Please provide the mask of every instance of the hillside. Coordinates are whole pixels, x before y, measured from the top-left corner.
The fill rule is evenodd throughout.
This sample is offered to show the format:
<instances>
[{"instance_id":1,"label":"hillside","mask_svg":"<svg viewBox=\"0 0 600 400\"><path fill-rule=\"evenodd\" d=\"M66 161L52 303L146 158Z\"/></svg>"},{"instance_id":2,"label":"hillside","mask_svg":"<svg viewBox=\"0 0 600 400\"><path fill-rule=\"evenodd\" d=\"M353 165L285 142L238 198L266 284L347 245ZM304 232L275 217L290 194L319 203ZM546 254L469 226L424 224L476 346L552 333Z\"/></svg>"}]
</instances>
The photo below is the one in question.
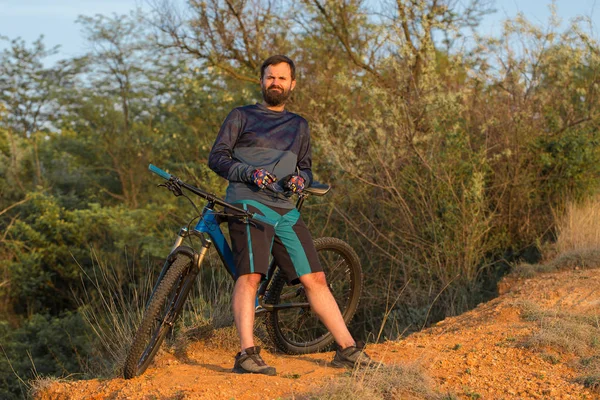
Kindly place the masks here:
<instances>
[{"instance_id":1,"label":"hillside","mask_svg":"<svg viewBox=\"0 0 600 400\"><path fill-rule=\"evenodd\" d=\"M576 269L540 274L528 279L512 277L501 282L499 297L462 315L444 320L430 328L399 341L370 345L368 351L372 358L387 365L397 365L420 371L425 383L442 398L479 399L524 399L528 398L567 399L589 399L600 398L592 389L595 385L593 369L585 369L598 361L593 351L600 339L598 326L591 322L600 312L600 277L597 270ZM278 377L236 375L230 372L234 350L215 345L214 341L192 343L176 355L164 352L143 376L127 381L121 379L47 383L36 394L36 399L253 399L304 398L303 393L331 392L341 378L348 386L352 381L354 394L374 381L360 372L349 378L345 372L326 366L333 353L298 356L289 356L265 352L265 359L278 369ZM396 388L390 391L392 398L421 398L418 394L410 393L398 383Z\"/></svg>"}]
</instances>

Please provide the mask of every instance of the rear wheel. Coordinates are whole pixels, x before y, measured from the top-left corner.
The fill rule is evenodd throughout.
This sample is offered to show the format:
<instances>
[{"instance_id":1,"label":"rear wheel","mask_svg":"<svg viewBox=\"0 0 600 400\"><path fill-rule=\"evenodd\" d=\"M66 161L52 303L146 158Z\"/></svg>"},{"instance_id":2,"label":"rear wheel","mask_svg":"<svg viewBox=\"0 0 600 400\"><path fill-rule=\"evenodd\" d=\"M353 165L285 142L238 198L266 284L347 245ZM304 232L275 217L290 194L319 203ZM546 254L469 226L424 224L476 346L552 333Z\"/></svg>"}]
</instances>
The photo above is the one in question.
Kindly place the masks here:
<instances>
[{"instance_id":1,"label":"rear wheel","mask_svg":"<svg viewBox=\"0 0 600 400\"><path fill-rule=\"evenodd\" d=\"M340 309L346 324L352 319L359 303L362 286L362 273L359 259L352 247L342 240L335 238L318 238L314 243L330 289ZM289 354L305 354L325 350L333 343L334 338L309 308L293 307L295 308L279 309L268 313L266 322L268 334L279 349ZM276 272L265 296L265 304L308 303L303 285L287 286L285 276L282 270L277 268Z\"/></svg>"},{"instance_id":2,"label":"rear wheel","mask_svg":"<svg viewBox=\"0 0 600 400\"><path fill-rule=\"evenodd\" d=\"M191 268L191 261L189 257L179 253L158 286L149 303L139 328L135 336L124 365L124 378L129 379L142 374L150 364L173 325L182 308L196 275Z\"/></svg>"}]
</instances>

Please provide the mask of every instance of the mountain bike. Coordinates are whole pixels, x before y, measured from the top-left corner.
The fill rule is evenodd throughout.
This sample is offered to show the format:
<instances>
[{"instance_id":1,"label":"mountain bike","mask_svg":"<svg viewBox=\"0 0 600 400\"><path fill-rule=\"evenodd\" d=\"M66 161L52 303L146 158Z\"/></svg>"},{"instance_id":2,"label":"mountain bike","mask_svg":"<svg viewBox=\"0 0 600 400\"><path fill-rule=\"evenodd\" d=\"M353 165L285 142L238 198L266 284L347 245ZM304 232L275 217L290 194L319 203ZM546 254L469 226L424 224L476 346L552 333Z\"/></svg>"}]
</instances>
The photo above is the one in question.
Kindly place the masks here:
<instances>
[{"instance_id":1,"label":"mountain bike","mask_svg":"<svg viewBox=\"0 0 600 400\"><path fill-rule=\"evenodd\" d=\"M235 280L236 276L232 251L220 227L228 218L236 218L244 223L276 225L273 221L258 213L253 213L226 202L220 198L191 185L151 164L148 169L166 180L160 186L167 188L176 196L184 196L189 200L200 218L193 228L187 227L181 228L160 273L149 300L141 322L135 335L124 365L124 378L129 379L142 374L149 366L165 338L175 325L210 247L214 246L229 275ZM311 310L302 284L288 286L284 271L272 260L266 277L259 286L256 298L256 315L265 314L265 325L269 336L278 349L289 354L304 354L325 350L333 343L334 338ZM314 243L330 289L338 305L346 323L350 321L358 307L362 286L362 272L359 259L352 247L340 239L329 237L315 239ZM298 196L296 207L299 211L309 196L323 196L331 190L329 185L313 182L311 186L303 190ZM193 201L187 196L186 192L192 193L207 201L201 212ZM197 237L201 244L198 249L184 244L185 238ZM271 185L270 190L282 196L280 187Z\"/></svg>"}]
</instances>

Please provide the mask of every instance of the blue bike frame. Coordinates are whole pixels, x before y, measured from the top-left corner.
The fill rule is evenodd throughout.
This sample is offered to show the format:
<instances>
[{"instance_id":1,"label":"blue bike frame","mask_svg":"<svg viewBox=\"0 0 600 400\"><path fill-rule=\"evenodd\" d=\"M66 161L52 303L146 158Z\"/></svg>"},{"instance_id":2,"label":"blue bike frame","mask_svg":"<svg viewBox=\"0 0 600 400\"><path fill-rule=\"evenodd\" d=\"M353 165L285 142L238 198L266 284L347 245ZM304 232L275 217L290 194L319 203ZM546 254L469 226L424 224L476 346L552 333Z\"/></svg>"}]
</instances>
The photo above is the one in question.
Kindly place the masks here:
<instances>
[{"instance_id":1,"label":"blue bike frame","mask_svg":"<svg viewBox=\"0 0 600 400\"><path fill-rule=\"evenodd\" d=\"M214 211L214 205L227 207L241 214L234 216L245 220L252 219L275 227L277 223L260 214L252 213L227 203L213 195L205 192L184 182L150 163L149 169L175 186L164 185L178 195L182 195L180 186L205 199L209 202L204 208L200 220L190 232L186 227L181 228L177 238L159 276L152 292L153 294L170 266L172 261L176 255L182 253L189 257L192 261L195 274L199 273L202 262L211 246L214 245L227 271L235 281L237 277L234 266L233 253L220 227L223 215ZM308 308L308 303L294 303L273 305L269 304L262 304L262 298L266 291L267 287L276 267L275 261L273 259L268 269L266 278L262 282L258 289L255 304L257 313L278 309L296 307ZM202 247L198 251L183 244L185 238L191 235L198 237L202 243ZM296 205L298 209L302 207L306 194L301 194ZM321 184L321 188L316 190L325 193L329 190L329 186Z\"/></svg>"},{"instance_id":2,"label":"blue bike frame","mask_svg":"<svg viewBox=\"0 0 600 400\"><path fill-rule=\"evenodd\" d=\"M233 278L237 279L234 267L233 269L234 261L232 251L219 225L218 217L212 209L205 208L202 217L194 228L194 230L200 234L205 233L211 238L212 242L228 271Z\"/></svg>"},{"instance_id":3,"label":"blue bike frame","mask_svg":"<svg viewBox=\"0 0 600 400\"><path fill-rule=\"evenodd\" d=\"M202 216L191 232L185 227L181 229L170 254L168 260L179 253L184 253L191 257L194 261L194 266L199 273L202 262L210 247L214 245L227 271L234 280L237 278L234 265L233 253L220 227L220 215L210 208L206 206L203 211ZM184 239L190 235L198 237L202 243L202 247L199 253L188 247L183 245ZM261 299L266 289L266 285L261 285L258 290L255 302L256 313L264 312ZM171 264L167 261L159 277L158 281L159 283ZM275 267L274 263L271 263L267 275L271 276ZM264 282L268 282L268 278Z\"/></svg>"}]
</instances>

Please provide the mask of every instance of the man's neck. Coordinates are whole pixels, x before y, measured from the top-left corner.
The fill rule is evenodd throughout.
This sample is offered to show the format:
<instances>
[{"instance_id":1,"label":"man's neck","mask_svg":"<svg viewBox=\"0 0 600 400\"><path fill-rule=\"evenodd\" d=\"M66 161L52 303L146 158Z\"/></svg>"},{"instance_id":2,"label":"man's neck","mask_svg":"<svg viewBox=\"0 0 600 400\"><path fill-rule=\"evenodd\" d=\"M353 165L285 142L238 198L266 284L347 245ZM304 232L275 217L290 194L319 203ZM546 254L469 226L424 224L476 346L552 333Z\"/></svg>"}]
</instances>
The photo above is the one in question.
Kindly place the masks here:
<instances>
[{"instance_id":1,"label":"man's neck","mask_svg":"<svg viewBox=\"0 0 600 400\"><path fill-rule=\"evenodd\" d=\"M268 105L264 100L262 103L263 107L264 106L268 109L272 111L279 112L283 112L285 108L285 103L281 105L275 106Z\"/></svg>"}]
</instances>

